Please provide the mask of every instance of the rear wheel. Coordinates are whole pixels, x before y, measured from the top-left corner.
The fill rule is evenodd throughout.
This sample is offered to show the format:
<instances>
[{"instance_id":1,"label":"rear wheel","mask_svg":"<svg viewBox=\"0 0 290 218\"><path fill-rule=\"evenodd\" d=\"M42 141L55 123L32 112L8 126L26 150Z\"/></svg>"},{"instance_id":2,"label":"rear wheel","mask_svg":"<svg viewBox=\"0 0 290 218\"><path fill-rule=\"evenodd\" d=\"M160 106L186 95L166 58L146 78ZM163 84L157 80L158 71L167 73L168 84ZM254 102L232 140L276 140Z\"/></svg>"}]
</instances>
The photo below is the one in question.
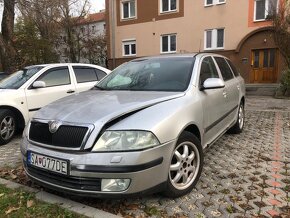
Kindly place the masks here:
<instances>
[{"instance_id":1,"label":"rear wheel","mask_svg":"<svg viewBox=\"0 0 290 218\"><path fill-rule=\"evenodd\" d=\"M7 109L1 109L0 112L0 145L4 145L10 142L12 139L15 133L16 129L16 121L15 116L13 112Z\"/></svg>"},{"instance_id":2,"label":"rear wheel","mask_svg":"<svg viewBox=\"0 0 290 218\"><path fill-rule=\"evenodd\" d=\"M200 142L196 136L189 132L183 132L177 142L176 146L174 150L171 158L171 162L168 174L167 188L164 194L169 197L178 197L186 194L190 192L196 184L201 174L202 169L203 165L203 153L202 148Z\"/></svg>"},{"instance_id":3,"label":"rear wheel","mask_svg":"<svg viewBox=\"0 0 290 218\"><path fill-rule=\"evenodd\" d=\"M244 104L245 103L241 102L239 107L237 120L234 126L230 129L229 130L228 132L234 134L238 134L242 132L244 127L245 114L244 111Z\"/></svg>"}]
</instances>

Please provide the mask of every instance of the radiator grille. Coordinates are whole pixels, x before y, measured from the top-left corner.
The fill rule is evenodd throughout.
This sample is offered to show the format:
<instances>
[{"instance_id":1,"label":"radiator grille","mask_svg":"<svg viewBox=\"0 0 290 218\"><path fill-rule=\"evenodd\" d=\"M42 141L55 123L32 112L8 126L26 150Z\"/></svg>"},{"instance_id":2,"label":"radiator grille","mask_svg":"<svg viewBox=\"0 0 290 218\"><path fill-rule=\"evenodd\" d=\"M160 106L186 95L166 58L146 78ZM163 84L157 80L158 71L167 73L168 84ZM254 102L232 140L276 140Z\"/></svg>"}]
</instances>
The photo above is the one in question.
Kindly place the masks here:
<instances>
[{"instance_id":1,"label":"radiator grille","mask_svg":"<svg viewBox=\"0 0 290 218\"><path fill-rule=\"evenodd\" d=\"M81 147L83 141L86 134L88 130L88 127L61 125L59 128L55 133L51 133L49 130L49 125L46 123L35 122L31 122L29 134L29 139L36 142L48 145L60 147L72 148L76 148Z\"/></svg>"}]
</instances>

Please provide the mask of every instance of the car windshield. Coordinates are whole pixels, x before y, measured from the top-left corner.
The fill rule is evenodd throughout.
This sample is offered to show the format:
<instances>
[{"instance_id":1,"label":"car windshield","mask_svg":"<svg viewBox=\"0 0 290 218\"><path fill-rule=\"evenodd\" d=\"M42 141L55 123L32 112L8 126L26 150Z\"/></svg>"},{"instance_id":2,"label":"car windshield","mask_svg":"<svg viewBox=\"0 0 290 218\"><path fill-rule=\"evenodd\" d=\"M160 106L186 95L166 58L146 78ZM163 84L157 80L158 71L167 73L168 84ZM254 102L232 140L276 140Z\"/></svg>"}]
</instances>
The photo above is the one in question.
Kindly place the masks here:
<instances>
[{"instance_id":1,"label":"car windshield","mask_svg":"<svg viewBox=\"0 0 290 218\"><path fill-rule=\"evenodd\" d=\"M34 75L42 69L44 67L39 66L35 66L33 67L25 68L25 69L18 71L12 74L12 75L0 82L0 89L18 89Z\"/></svg>"},{"instance_id":2,"label":"car windshield","mask_svg":"<svg viewBox=\"0 0 290 218\"><path fill-rule=\"evenodd\" d=\"M181 92L186 90L189 84L192 72L192 68L194 63L194 57L171 57L169 58L163 58L143 59L129 62L124 64L117 68L110 74L97 84L96 87L102 90L123 90L146 91L164 91Z\"/></svg>"}]
</instances>

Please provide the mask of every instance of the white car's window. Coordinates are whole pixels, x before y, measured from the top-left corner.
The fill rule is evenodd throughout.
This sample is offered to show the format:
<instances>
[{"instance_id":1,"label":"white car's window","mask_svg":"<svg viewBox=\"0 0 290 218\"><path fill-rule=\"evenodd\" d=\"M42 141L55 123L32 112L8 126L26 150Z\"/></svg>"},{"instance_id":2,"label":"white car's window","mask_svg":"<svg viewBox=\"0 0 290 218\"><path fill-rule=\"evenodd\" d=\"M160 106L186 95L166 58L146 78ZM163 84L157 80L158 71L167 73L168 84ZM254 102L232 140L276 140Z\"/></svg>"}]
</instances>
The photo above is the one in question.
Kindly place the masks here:
<instances>
[{"instance_id":1,"label":"white car's window","mask_svg":"<svg viewBox=\"0 0 290 218\"><path fill-rule=\"evenodd\" d=\"M222 76L225 82L226 81L227 81L233 78L234 78L234 76L229 66L225 60L224 58L220 57L215 57L215 59L221 72Z\"/></svg>"},{"instance_id":2,"label":"white car's window","mask_svg":"<svg viewBox=\"0 0 290 218\"><path fill-rule=\"evenodd\" d=\"M43 68L42 66L32 66L34 67L29 67L22 70L16 72L4 80L0 82L0 89L17 89L19 88L33 76Z\"/></svg>"},{"instance_id":3,"label":"white car's window","mask_svg":"<svg viewBox=\"0 0 290 218\"><path fill-rule=\"evenodd\" d=\"M77 83L81 83L88 82L96 81L98 80L97 75L95 69L87 67L73 67L77 81Z\"/></svg>"},{"instance_id":4,"label":"white car's window","mask_svg":"<svg viewBox=\"0 0 290 218\"><path fill-rule=\"evenodd\" d=\"M209 78L219 78L218 72L212 58L210 57L205 57L202 62L200 72L200 85L203 85L204 81Z\"/></svg>"},{"instance_id":5,"label":"white car's window","mask_svg":"<svg viewBox=\"0 0 290 218\"><path fill-rule=\"evenodd\" d=\"M98 69L95 69L95 70L97 73L98 80L100 80L104 78L104 77L108 75L104 72Z\"/></svg>"},{"instance_id":6,"label":"white car's window","mask_svg":"<svg viewBox=\"0 0 290 218\"><path fill-rule=\"evenodd\" d=\"M67 67L63 67L59 68L51 69L47 71L38 78L37 81L41 81L45 82L46 86L46 87L50 87L64 85L68 85L72 82L70 82L70 78L69 71Z\"/></svg>"},{"instance_id":7,"label":"white car's window","mask_svg":"<svg viewBox=\"0 0 290 218\"><path fill-rule=\"evenodd\" d=\"M116 69L99 83L96 87L100 89L107 90L123 90L146 91L176 91L178 92L186 90L189 84L195 59L192 57L184 58L173 57L171 58L167 58L141 59L124 64Z\"/></svg>"}]
</instances>

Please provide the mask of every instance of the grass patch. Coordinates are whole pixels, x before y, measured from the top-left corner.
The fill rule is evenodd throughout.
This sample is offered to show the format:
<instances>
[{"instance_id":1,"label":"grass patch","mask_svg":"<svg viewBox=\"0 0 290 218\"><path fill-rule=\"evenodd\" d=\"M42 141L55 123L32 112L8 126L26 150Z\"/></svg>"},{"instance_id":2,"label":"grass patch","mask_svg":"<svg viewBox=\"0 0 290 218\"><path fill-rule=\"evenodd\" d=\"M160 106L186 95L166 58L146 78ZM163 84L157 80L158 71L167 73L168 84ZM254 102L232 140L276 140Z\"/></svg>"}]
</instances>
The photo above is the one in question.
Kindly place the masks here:
<instances>
[{"instance_id":1,"label":"grass patch","mask_svg":"<svg viewBox=\"0 0 290 218\"><path fill-rule=\"evenodd\" d=\"M21 190L13 190L9 189L2 185L0 185L0 217L28 217L42 217L55 218L53 217L62 218L76 218L85 217L71 212L56 205L46 203L38 201L33 193L28 193Z\"/></svg>"}]
</instances>

